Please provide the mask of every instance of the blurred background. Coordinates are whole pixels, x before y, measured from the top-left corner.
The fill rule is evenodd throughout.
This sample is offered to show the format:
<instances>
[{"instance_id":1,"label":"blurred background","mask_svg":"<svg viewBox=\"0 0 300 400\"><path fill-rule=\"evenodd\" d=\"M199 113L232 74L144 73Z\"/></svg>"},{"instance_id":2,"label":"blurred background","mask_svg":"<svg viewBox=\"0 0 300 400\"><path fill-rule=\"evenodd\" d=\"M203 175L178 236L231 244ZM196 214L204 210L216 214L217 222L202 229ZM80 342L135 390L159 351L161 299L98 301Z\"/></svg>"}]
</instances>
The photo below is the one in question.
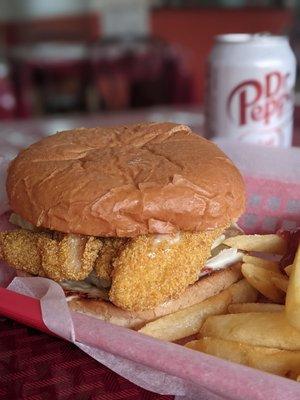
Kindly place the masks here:
<instances>
[{"instance_id":1,"label":"blurred background","mask_svg":"<svg viewBox=\"0 0 300 400\"><path fill-rule=\"evenodd\" d=\"M204 92L205 64L213 42L213 35L230 32L256 32L267 31L290 36L292 46L297 55L300 51L300 32L298 16L299 1L294 0L50 0L0 0L0 121L54 116L105 115L110 112L122 112L151 109L154 114L158 106L162 110L195 110L194 118L201 118L197 112L202 106Z\"/></svg>"}]
</instances>

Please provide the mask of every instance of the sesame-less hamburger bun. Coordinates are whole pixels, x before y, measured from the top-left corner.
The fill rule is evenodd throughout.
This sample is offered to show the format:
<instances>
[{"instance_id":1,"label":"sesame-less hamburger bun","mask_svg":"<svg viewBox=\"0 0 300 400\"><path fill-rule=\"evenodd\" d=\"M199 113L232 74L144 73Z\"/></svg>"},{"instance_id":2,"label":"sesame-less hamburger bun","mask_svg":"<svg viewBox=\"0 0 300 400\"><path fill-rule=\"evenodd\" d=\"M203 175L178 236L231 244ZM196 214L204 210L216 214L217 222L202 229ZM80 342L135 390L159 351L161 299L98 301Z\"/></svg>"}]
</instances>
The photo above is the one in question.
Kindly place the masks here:
<instances>
[{"instance_id":1,"label":"sesame-less hamburger bun","mask_svg":"<svg viewBox=\"0 0 300 400\"><path fill-rule=\"evenodd\" d=\"M245 194L244 185L240 174L234 165L216 145L196 135L186 126L170 123L153 123L116 127L83 128L63 132L46 138L22 151L9 167L7 183L7 192L11 208L24 219L36 226L67 233L76 233L85 235L131 237L144 234L163 233L171 233L179 231L202 231L228 226L232 220L236 220L245 208Z\"/></svg>"},{"instance_id":2,"label":"sesame-less hamburger bun","mask_svg":"<svg viewBox=\"0 0 300 400\"><path fill-rule=\"evenodd\" d=\"M71 310L83 313L102 320L121 326L134 329L138 329L147 323L161 317L197 304L211 297L216 295L238 281L242 278L240 266L239 262L227 268L201 278L197 282L190 286L176 299L168 301L152 309L143 311L134 311L124 310L116 306L112 303L100 299L96 300L80 298L71 298L68 303Z\"/></svg>"},{"instance_id":3,"label":"sesame-less hamburger bun","mask_svg":"<svg viewBox=\"0 0 300 400\"><path fill-rule=\"evenodd\" d=\"M169 300L162 304L152 309L143 311L133 311L121 309L112 303L100 298L94 299L71 295L67 297L68 305L71 310L77 312L82 313L101 320L115 324L120 326L137 330L149 322L183 309L190 307L218 294L235 283L241 280L242 276L241 271L241 264L237 262L225 269L217 271L212 274L202 277L195 283L187 288L177 299ZM31 275L25 272L19 271L17 276L24 277L30 277Z\"/></svg>"}]
</instances>

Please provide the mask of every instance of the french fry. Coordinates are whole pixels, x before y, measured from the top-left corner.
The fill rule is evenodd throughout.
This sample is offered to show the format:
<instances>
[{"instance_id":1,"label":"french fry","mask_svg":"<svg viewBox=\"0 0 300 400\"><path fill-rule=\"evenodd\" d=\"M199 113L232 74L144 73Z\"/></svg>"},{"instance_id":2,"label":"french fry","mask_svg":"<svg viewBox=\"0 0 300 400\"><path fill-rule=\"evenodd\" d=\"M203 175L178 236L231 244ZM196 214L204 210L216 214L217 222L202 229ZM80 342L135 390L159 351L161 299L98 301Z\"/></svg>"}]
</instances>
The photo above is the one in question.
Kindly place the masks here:
<instances>
[{"instance_id":1,"label":"french fry","mask_svg":"<svg viewBox=\"0 0 300 400\"><path fill-rule=\"evenodd\" d=\"M206 318L211 315L223 314L227 312L228 305L233 302L254 301L257 299L257 291L245 280L241 280L218 294L200 303L160 318L147 324L138 331L163 340L173 341L192 335L198 332Z\"/></svg>"},{"instance_id":2,"label":"french fry","mask_svg":"<svg viewBox=\"0 0 300 400\"><path fill-rule=\"evenodd\" d=\"M292 326L296 328L300 331L300 246L299 246L294 260L291 274L289 278L289 282L286 297L286 307L285 311L287 319Z\"/></svg>"},{"instance_id":3,"label":"french fry","mask_svg":"<svg viewBox=\"0 0 300 400\"><path fill-rule=\"evenodd\" d=\"M260 267L269 270L280 273L280 271L278 263L258 257L251 256L247 254L243 256L243 262L245 263L249 263Z\"/></svg>"},{"instance_id":4,"label":"french fry","mask_svg":"<svg viewBox=\"0 0 300 400\"><path fill-rule=\"evenodd\" d=\"M285 293L287 292L288 284L288 279L282 275L281 277L277 276L271 277L271 282L280 290Z\"/></svg>"},{"instance_id":5,"label":"french fry","mask_svg":"<svg viewBox=\"0 0 300 400\"><path fill-rule=\"evenodd\" d=\"M267 298L277 303L281 303L283 300L283 295L282 291L277 288L271 279L274 277L281 277L281 274L271 271L265 269L248 263L243 263L241 270L243 275L251 285L255 288Z\"/></svg>"},{"instance_id":6,"label":"french fry","mask_svg":"<svg viewBox=\"0 0 300 400\"><path fill-rule=\"evenodd\" d=\"M284 306L282 305L271 303L238 303L234 304L230 304L228 307L228 313L233 314L239 313L260 312L283 312L284 310Z\"/></svg>"},{"instance_id":7,"label":"french fry","mask_svg":"<svg viewBox=\"0 0 300 400\"><path fill-rule=\"evenodd\" d=\"M279 236L275 234L270 234L266 235L240 235L226 239L223 243L228 246L242 250L259 252L275 254L281 255L285 253L287 244L285 240Z\"/></svg>"},{"instance_id":8,"label":"french fry","mask_svg":"<svg viewBox=\"0 0 300 400\"><path fill-rule=\"evenodd\" d=\"M283 269L285 270L285 271L288 276L290 276L292 269L293 265L289 265Z\"/></svg>"},{"instance_id":9,"label":"french fry","mask_svg":"<svg viewBox=\"0 0 300 400\"><path fill-rule=\"evenodd\" d=\"M189 348L219 357L231 361L278 375L284 376L288 376L292 374L299 375L300 365L300 351L290 351L273 348L260 347L242 343L238 343L231 341L207 337L202 339L189 342L185 346Z\"/></svg>"},{"instance_id":10,"label":"french fry","mask_svg":"<svg viewBox=\"0 0 300 400\"><path fill-rule=\"evenodd\" d=\"M298 383L299 381L300 383L300 375L298 375L296 379Z\"/></svg>"},{"instance_id":11,"label":"french fry","mask_svg":"<svg viewBox=\"0 0 300 400\"><path fill-rule=\"evenodd\" d=\"M232 285L226 289L231 295L231 299L230 303L239 303L254 302L257 300L258 294L257 290L252 286L248 283L246 279L243 279L238 282Z\"/></svg>"},{"instance_id":12,"label":"french fry","mask_svg":"<svg viewBox=\"0 0 300 400\"><path fill-rule=\"evenodd\" d=\"M257 346L269 347L287 350L300 350L300 332L295 328L288 324L287 320L283 312L266 312L262 313L244 313L213 316L208 317L204 323L200 331L200 337L204 337L208 336L222 339L251 344Z\"/></svg>"},{"instance_id":13,"label":"french fry","mask_svg":"<svg viewBox=\"0 0 300 400\"><path fill-rule=\"evenodd\" d=\"M210 298L200 303L187 308L165 316L147 324L138 331L140 332L162 340L173 341L192 335L198 332L206 318L210 315L222 314L226 312L231 300L231 296L229 292L225 290L217 295Z\"/></svg>"}]
</instances>

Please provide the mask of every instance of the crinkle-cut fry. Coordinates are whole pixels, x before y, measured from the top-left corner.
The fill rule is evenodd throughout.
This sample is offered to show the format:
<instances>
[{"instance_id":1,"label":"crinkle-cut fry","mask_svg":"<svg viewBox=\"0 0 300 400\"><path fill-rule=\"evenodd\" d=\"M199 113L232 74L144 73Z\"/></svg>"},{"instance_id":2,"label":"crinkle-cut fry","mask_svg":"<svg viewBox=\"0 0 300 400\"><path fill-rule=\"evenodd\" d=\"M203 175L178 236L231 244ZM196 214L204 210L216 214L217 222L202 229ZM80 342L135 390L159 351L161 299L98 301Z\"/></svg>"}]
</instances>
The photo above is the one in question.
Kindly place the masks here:
<instances>
[{"instance_id":1,"label":"crinkle-cut fry","mask_svg":"<svg viewBox=\"0 0 300 400\"><path fill-rule=\"evenodd\" d=\"M287 242L281 237L275 234L269 234L265 235L240 235L226 239L224 242L225 245L242 250L260 252L274 254L282 255L285 253L287 246Z\"/></svg>"},{"instance_id":2,"label":"crinkle-cut fry","mask_svg":"<svg viewBox=\"0 0 300 400\"><path fill-rule=\"evenodd\" d=\"M243 262L252 264L268 270L271 270L275 272L280 272L279 265L277 262L272 261L268 260L258 257L253 256L246 254L243 257Z\"/></svg>"},{"instance_id":3,"label":"crinkle-cut fry","mask_svg":"<svg viewBox=\"0 0 300 400\"><path fill-rule=\"evenodd\" d=\"M300 351L294 351L282 350L275 348L270 348L258 346L227 340L209 337L205 337L201 339L189 342L185 346L194 350L199 351L241 364L267 372L282 376L289 377L294 374L297 376L300 370Z\"/></svg>"},{"instance_id":4,"label":"crinkle-cut fry","mask_svg":"<svg viewBox=\"0 0 300 400\"><path fill-rule=\"evenodd\" d=\"M39 238L38 245L42 255L42 266L48 277L49 277L56 281L67 280L82 280L86 278L92 270L96 258L101 245L100 240L90 236L90 237L79 235L67 234L69 235L64 235L58 239L43 238Z\"/></svg>"},{"instance_id":5,"label":"crinkle-cut fry","mask_svg":"<svg viewBox=\"0 0 300 400\"><path fill-rule=\"evenodd\" d=\"M243 275L251 285L261 293L267 298L277 303L281 303L283 300L283 295L282 291L278 289L272 281L271 278L276 276L281 277L281 274L271 271L265 269L249 263L243 263L241 270Z\"/></svg>"},{"instance_id":6,"label":"crinkle-cut fry","mask_svg":"<svg viewBox=\"0 0 300 400\"><path fill-rule=\"evenodd\" d=\"M300 245L299 245L293 264L286 295L286 305L285 312L287 319L289 323L300 331Z\"/></svg>"},{"instance_id":7,"label":"crinkle-cut fry","mask_svg":"<svg viewBox=\"0 0 300 400\"><path fill-rule=\"evenodd\" d=\"M263 312L261 313L248 313L228 314L208 317L201 328L199 337L211 337L260 346L289 350L300 350L300 332L294 327L289 324L285 316L285 312Z\"/></svg>"},{"instance_id":8,"label":"crinkle-cut fry","mask_svg":"<svg viewBox=\"0 0 300 400\"><path fill-rule=\"evenodd\" d=\"M37 233L22 229L0 233L0 259L6 261L9 265L14 267L19 270L21 270L34 275L39 275L42 271L42 264L41 255L38 248L38 239L42 237L45 238L49 236L44 233Z\"/></svg>"},{"instance_id":9,"label":"crinkle-cut fry","mask_svg":"<svg viewBox=\"0 0 300 400\"><path fill-rule=\"evenodd\" d=\"M228 313L233 314L239 313L260 312L283 312L284 310L284 306L282 305L271 303L238 303L234 304L230 304L228 307Z\"/></svg>"}]
</instances>

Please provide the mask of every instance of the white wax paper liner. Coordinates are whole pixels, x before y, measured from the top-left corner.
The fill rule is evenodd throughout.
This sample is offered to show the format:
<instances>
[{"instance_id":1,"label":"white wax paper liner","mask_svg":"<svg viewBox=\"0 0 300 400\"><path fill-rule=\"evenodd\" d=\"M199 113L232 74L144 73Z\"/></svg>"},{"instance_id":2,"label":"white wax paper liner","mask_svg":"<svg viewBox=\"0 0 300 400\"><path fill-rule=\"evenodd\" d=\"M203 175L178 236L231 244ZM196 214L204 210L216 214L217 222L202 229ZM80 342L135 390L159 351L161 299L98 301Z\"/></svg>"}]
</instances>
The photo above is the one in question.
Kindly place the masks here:
<instances>
[{"instance_id":1,"label":"white wax paper liner","mask_svg":"<svg viewBox=\"0 0 300 400\"><path fill-rule=\"evenodd\" d=\"M95 359L134 383L146 389L162 394L170 394L177 395L177 399L194 399L217 400L225 399L240 400L268 399L295 400L300 398L300 387L298 383L235 364L170 343L159 341L132 331L77 313L70 313L61 287L54 282L45 278L15 278L8 288L17 292L40 299L43 318L45 324L52 332L70 341Z\"/></svg>"}]
</instances>

